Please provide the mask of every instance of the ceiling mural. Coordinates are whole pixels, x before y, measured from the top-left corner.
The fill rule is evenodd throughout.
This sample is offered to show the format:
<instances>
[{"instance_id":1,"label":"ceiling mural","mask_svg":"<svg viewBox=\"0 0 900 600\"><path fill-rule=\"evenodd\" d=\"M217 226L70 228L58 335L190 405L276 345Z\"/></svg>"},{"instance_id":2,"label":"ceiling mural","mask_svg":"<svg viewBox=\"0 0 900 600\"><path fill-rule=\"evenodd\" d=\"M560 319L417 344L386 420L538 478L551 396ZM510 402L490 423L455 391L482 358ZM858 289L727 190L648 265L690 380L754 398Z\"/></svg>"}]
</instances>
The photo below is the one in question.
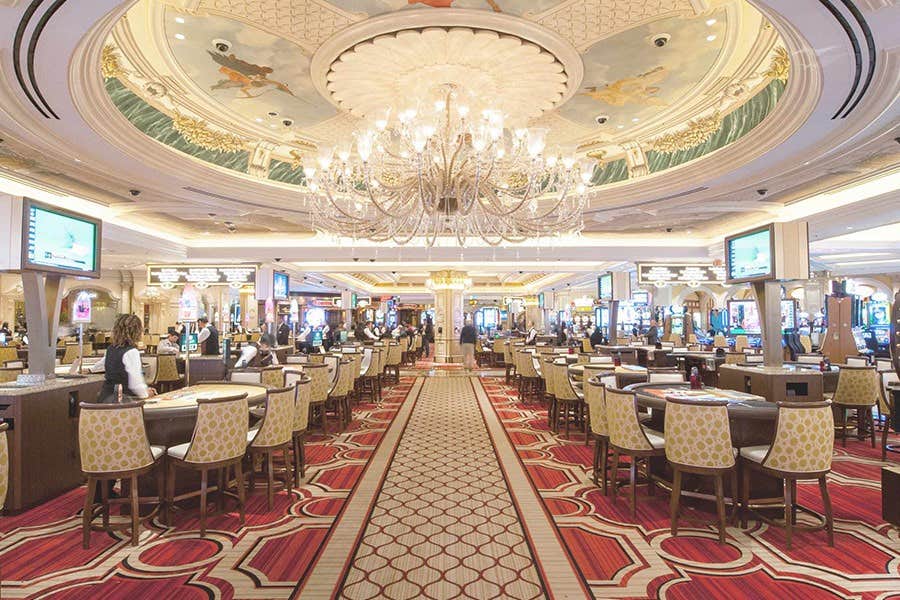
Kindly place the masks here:
<instances>
[{"instance_id":1,"label":"ceiling mural","mask_svg":"<svg viewBox=\"0 0 900 600\"><path fill-rule=\"evenodd\" d=\"M335 146L364 122L323 96L310 68L317 49L334 35L365 23L367 19L395 11L403 14L434 15L434 25L440 25L442 11L461 8L531 19L569 47L584 67L573 85L574 95L531 120L528 126L548 128L548 146L571 145L598 162L591 186L613 185L657 174L701 158L740 139L772 113L785 88L790 62L778 32L746 0L719 0L708 5L680 0L623 3L618 0L584 0L575 3L550 0L341 0L296 3L288 12L279 0L198 0L190 11L174 0L139 0L113 30L106 42L100 67L111 102L142 134L189 157L267 185L303 186L303 162L314 156L318 145Z\"/></svg>"}]
</instances>

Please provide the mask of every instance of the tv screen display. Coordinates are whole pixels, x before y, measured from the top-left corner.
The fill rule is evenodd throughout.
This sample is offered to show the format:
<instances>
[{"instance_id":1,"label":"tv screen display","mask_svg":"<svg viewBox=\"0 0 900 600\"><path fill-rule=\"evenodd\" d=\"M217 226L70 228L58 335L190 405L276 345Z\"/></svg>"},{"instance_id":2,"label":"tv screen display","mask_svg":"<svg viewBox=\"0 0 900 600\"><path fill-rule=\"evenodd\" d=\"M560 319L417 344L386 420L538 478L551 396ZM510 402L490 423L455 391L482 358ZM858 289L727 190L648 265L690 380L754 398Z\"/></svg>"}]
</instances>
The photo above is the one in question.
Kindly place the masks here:
<instances>
[{"instance_id":1,"label":"tv screen display","mask_svg":"<svg viewBox=\"0 0 900 600\"><path fill-rule=\"evenodd\" d=\"M774 271L772 249L772 227L763 228L727 238L725 250L727 265L727 283L737 283L768 279L774 277Z\"/></svg>"},{"instance_id":2,"label":"tv screen display","mask_svg":"<svg viewBox=\"0 0 900 600\"><path fill-rule=\"evenodd\" d=\"M728 310L729 320L729 330L732 335L749 334L760 334L761 330L760 317L755 300L735 300L729 302Z\"/></svg>"},{"instance_id":3,"label":"tv screen display","mask_svg":"<svg viewBox=\"0 0 900 600\"><path fill-rule=\"evenodd\" d=\"M613 289L612 274L608 273L598 277L598 298L602 300L611 300L613 297Z\"/></svg>"},{"instance_id":4,"label":"tv screen display","mask_svg":"<svg viewBox=\"0 0 900 600\"><path fill-rule=\"evenodd\" d=\"M781 300L781 327L783 331L796 328L796 303L792 300Z\"/></svg>"},{"instance_id":5,"label":"tv screen display","mask_svg":"<svg viewBox=\"0 0 900 600\"><path fill-rule=\"evenodd\" d=\"M645 305L649 304L649 292L645 291L636 291L632 293L632 303L634 304Z\"/></svg>"},{"instance_id":6,"label":"tv screen display","mask_svg":"<svg viewBox=\"0 0 900 600\"><path fill-rule=\"evenodd\" d=\"M285 300L288 298L289 286L289 276L285 273L274 272L273 289L273 298L276 300Z\"/></svg>"},{"instance_id":7,"label":"tv screen display","mask_svg":"<svg viewBox=\"0 0 900 600\"><path fill-rule=\"evenodd\" d=\"M22 269L96 278L100 278L100 255L101 221L27 199L24 203L23 216L23 228Z\"/></svg>"}]
</instances>

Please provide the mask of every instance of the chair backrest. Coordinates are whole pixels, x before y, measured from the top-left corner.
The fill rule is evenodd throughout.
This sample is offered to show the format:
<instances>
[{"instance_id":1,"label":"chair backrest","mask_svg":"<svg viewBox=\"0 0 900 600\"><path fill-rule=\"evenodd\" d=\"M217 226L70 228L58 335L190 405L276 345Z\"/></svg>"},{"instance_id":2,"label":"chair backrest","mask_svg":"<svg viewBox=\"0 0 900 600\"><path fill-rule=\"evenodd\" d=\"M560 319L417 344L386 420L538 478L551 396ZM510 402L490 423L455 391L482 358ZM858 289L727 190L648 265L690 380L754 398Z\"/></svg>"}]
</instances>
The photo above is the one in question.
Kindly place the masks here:
<instances>
[{"instance_id":1,"label":"chair backrest","mask_svg":"<svg viewBox=\"0 0 900 600\"><path fill-rule=\"evenodd\" d=\"M588 354L593 353L593 348L591 344L590 338L582 338L582 352Z\"/></svg>"},{"instance_id":2,"label":"chair backrest","mask_svg":"<svg viewBox=\"0 0 900 600\"><path fill-rule=\"evenodd\" d=\"M284 377L284 369L280 366L275 365L271 366L260 368L261 379L261 383L266 386L272 388L280 388L285 386Z\"/></svg>"},{"instance_id":3,"label":"chair backrest","mask_svg":"<svg viewBox=\"0 0 900 600\"><path fill-rule=\"evenodd\" d=\"M374 348L372 351L370 360L364 373L366 377L374 377L383 371L382 356L386 350L383 348Z\"/></svg>"},{"instance_id":4,"label":"chair backrest","mask_svg":"<svg viewBox=\"0 0 900 600\"><path fill-rule=\"evenodd\" d=\"M319 365L315 364L308 364L303 367L303 373L309 376L311 381L310 388L310 403L324 403L327 399L329 390L332 386L332 378L328 371L328 367L324 364Z\"/></svg>"},{"instance_id":5,"label":"chair backrest","mask_svg":"<svg viewBox=\"0 0 900 600\"><path fill-rule=\"evenodd\" d=\"M734 348L735 352L742 352L744 349L749 348L749 338L745 335L738 335L735 339L735 344Z\"/></svg>"},{"instance_id":6,"label":"chair backrest","mask_svg":"<svg viewBox=\"0 0 900 600\"><path fill-rule=\"evenodd\" d=\"M157 371L155 381L156 383L171 382L178 381L180 377L178 373L176 357L174 354L164 354L162 355L157 355Z\"/></svg>"},{"instance_id":7,"label":"chair backrest","mask_svg":"<svg viewBox=\"0 0 900 600\"><path fill-rule=\"evenodd\" d=\"M552 359L546 359L541 361L541 376L544 380L546 393L551 396L556 396L556 388L557 368Z\"/></svg>"},{"instance_id":8,"label":"chair backrest","mask_svg":"<svg viewBox=\"0 0 900 600\"><path fill-rule=\"evenodd\" d=\"M725 352L725 364L739 364L745 362L745 355L741 352Z\"/></svg>"},{"instance_id":9,"label":"chair backrest","mask_svg":"<svg viewBox=\"0 0 900 600\"><path fill-rule=\"evenodd\" d=\"M0 346L0 364L18 359L18 352L17 348L10 346Z\"/></svg>"},{"instance_id":10,"label":"chair backrest","mask_svg":"<svg viewBox=\"0 0 900 600\"><path fill-rule=\"evenodd\" d=\"M251 447L258 448L265 448L279 446L291 442L292 436L297 390L295 386L281 388L269 389L267 395L265 413L258 432L251 443Z\"/></svg>"},{"instance_id":11,"label":"chair backrest","mask_svg":"<svg viewBox=\"0 0 900 600\"><path fill-rule=\"evenodd\" d=\"M9 425L6 423L0 423L0 510L3 509L8 489L9 475L9 454L8 447L7 432Z\"/></svg>"},{"instance_id":12,"label":"chair backrest","mask_svg":"<svg viewBox=\"0 0 900 600\"><path fill-rule=\"evenodd\" d=\"M0 368L0 383L10 382L17 381L18 375L23 374L24 370L23 368Z\"/></svg>"},{"instance_id":13,"label":"chair backrest","mask_svg":"<svg viewBox=\"0 0 900 600\"><path fill-rule=\"evenodd\" d=\"M871 406L875 404L880 396L877 371L874 366L853 366L845 365L840 369L837 387L833 399L834 404L865 406Z\"/></svg>"},{"instance_id":14,"label":"chair backrest","mask_svg":"<svg viewBox=\"0 0 900 600\"><path fill-rule=\"evenodd\" d=\"M556 398L559 400L577 400L578 396L573 386L570 378L568 374L568 365L564 363L563 364L553 363L553 367L555 371Z\"/></svg>"},{"instance_id":15,"label":"chair backrest","mask_svg":"<svg viewBox=\"0 0 900 600\"><path fill-rule=\"evenodd\" d=\"M517 374L522 377L529 378L534 378L538 376L534 368L532 355L530 352L523 350L518 350L513 353Z\"/></svg>"},{"instance_id":16,"label":"chair backrest","mask_svg":"<svg viewBox=\"0 0 900 600\"><path fill-rule=\"evenodd\" d=\"M605 391L605 395L607 414L607 420L610 442L614 446L625 450L648 451L653 449L639 421L635 393L608 387Z\"/></svg>"},{"instance_id":17,"label":"chair backrest","mask_svg":"<svg viewBox=\"0 0 900 600\"><path fill-rule=\"evenodd\" d=\"M810 336L802 333L799 337L799 341L805 353L812 353L812 342Z\"/></svg>"},{"instance_id":18,"label":"chair backrest","mask_svg":"<svg viewBox=\"0 0 900 600\"><path fill-rule=\"evenodd\" d=\"M292 427L294 432L298 432L305 431L308 427L310 399L311 395L311 381L308 377L304 377L295 382L297 392L295 406L293 423Z\"/></svg>"},{"instance_id":19,"label":"chair backrest","mask_svg":"<svg viewBox=\"0 0 900 600\"><path fill-rule=\"evenodd\" d=\"M890 394L889 385L894 384L895 387L900 384L900 377L895 371L879 372L881 387L881 393L879 399L879 407L882 414L887 415L891 414L890 405L888 401L888 398Z\"/></svg>"},{"instance_id":20,"label":"chair backrest","mask_svg":"<svg viewBox=\"0 0 900 600\"><path fill-rule=\"evenodd\" d=\"M607 364L603 363L590 363L583 366L583 380L585 383L596 376L600 373L611 372L614 368L611 361Z\"/></svg>"},{"instance_id":21,"label":"chair backrest","mask_svg":"<svg viewBox=\"0 0 900 600\"><path fill-rule=\"evenodd\" d=\"M391 343L388 348L386 360L386 366L396 366L402 364L402 357L403 351L401 345L398 343Z\"/></svg>"},{"instance_id":22,"label":"chair backrest","mask_svg":"<svg viewBox=\"0 0 900 600\"><path fill-rule=\"evenodd\" d=\"M589 362L592 364L613 364L614 358L610 355L604 355L602 356L591 356Z\"/></svg>"},{"instance_id":23,"label":"chair backrest","mask_svg":"<svg viewBox=\"0 0 900 600\"><path fill-rule=\"evenodd\" d=\"M248 410L247 392L224 397L207 399L201 398L197 400L198 406L197 418L189 447L185 455L185 462L204 464L230 460L243 456L247 446L248 422Z\"/></svg>"},{"instance_id":24,"label":"chair backrest","mask_svg":"<svg viewBox=\"0 0 900 600\"><path fill-rule=\"evenodd\" d=\"M819 364L824 358L824 356L819 354L813 354L806 353L802 354L797 354L797 362L805 364Z\"/></svg>"},{"instance_id":25,"label":"chair backrest","mask_svg":"<svg viewBox=\"0 0 900 600\"><path fill-rule=\"evenodd\" d=\"M760 354L749 354L745 356L745 362L749 364L760 364L764 363L764 355Z\"/></svg>"},{"instance_id":26,"label":"chair backrest","mask_svg":"<svg viewBox=\"0 0 900 600\"><path fill-rule=\"evenodd\" d=\"M298 354L286 356L285 364L304 364L310 361L308 355L304 354Z\"/></svg>"},{"instance_id":27,"label":"chair backrest","mask_svg":"<svg viewBox=\"0 0 900 600\"><path fill-rule=\"evenodd\" d=\"M258 368L248 368L246 369L234 369L230 372L228 377L229 381L243 383L262 384L262 371Z\"/></svg>"},{"instance_id":28,"label":"chair backrest","mask_svg":"<svg viewBox=\"0 0 900 600\"><path fill-rule=\"evenodd\" d=\"M360 352L346 357L351 363L349 370L350 383L349 384L348 391L352 389L355 381L361 376L361 369L363 356Z\"/></svg>"},{"instance_id":29,"label":"chair backrest","mask_svg":"<svg viewBox=\"0 0 900 600\"><path fill-rule=\"evenodd\" d=\"M877 358L875 362L876 369L879 373L886 372L890 372L894 371L892 360L888 358ZM12 366L11 364L6 366Z\"/></svg>"},{"instance_id":30,"label":"chair backrest","mask_svg":"<svg viewBox=\"0 0 900 600\"><path fill-rule=\"evenodd\" d=\"M680 383L685 381L685 376L684 372L676 371L650 371L648 374L648 383Z\"/></svg>"},{"instance_id":31,"label":"chair backrest","mask_svg":"<svg viewBox=\"0 0 900 600\"><path fill-rule=\"evenodd\" d=\"M608 430L605 399L605 387L599 378L592 378L585 381L584 390L584 399L588 406L591 432L596 435L603 436L608 436Z\"/></svg>"},{"instance_id":32,"label":"chair backrest","mask_svg":"<svg viewBox=\"0 0 900 600\"><path fill-rule=\"evenodd\" d=\"M830 471L834 446L834 416L829 401L805 403L801 402L779 402L774 441L762 462L762 466L778 471L793 473L822 473Z\"/></svg>"},{"instance_id":33,"label":"chair backrest","mask_svg":"<svg viewBox=\"0 0 900 600\"><path fill-rule=\"evenodd\" d=\"M735 463L726 401L703 401L669 397L666 402L664 432L666 457L668 461L682 466L722 469L733 467Z\"/></svg>"},{"instance_id":34,"label":"chair backrest","mask_svg":"<svg viewBox=\"0 0 900 600\"><path fill-rule=\"evenodd\" d=\"M863 357L855 356L847 356L845 359L845 364L849 366L859 367L863 367L868 366L869 363L867 358Z\"/></svg>"},{"instance_id":35,"label":"chair backrest","mask_svg":"<svg viewBox=\"0 0 900 600\"><path fill-rule=\"evenodd\" d=\"M308 354L307 357L307 362L311 364L320 364L324 363L325 356L321 354Z\"/></svg>"},{"instance_id":36,"label":"chair backrest","mask_svg":"<svg viewBox=\"0 0 900 600\"><path fill-rule=\"evenodd\" d=\"M716 334L714 337L714 341L713 343L714 347L719 348L724 348L728 346L727 341L724 335L720 334Z\"/></svg>"},{"instance_id":37,"label":"chair backrest","mask_svg":"<svg viewBox=\"0 0 900 600\"><path fill-rule=\"evenodd\" d=\"M70 364L74 362L79 356L79 347L77 343L75 344L67 343L65 346L65 350L64 355L62 359L62 364ZM88 354L86 347L84 349L84 353Z\"/></svg>"},{"instance_id":38,"label":"chair backrest","mask_svg":"<svg viewBox=\"0 0 900 600\"><path fill-rule=\"evenodd\" d=\"M284 368L284 386L290 386L295 384L302 380L309 379L309 377L305 375L301 369L294 369Z\"/></svg>"},{"instance_id":39,"label":"chair backrest","mask_svg":"<svg viewBox=\"0 0 900 600\"><path fill-rule=\"evenodd\" d=\"M141 357L142 364L145 364L144 373L145 380L149 382L155 382L159 367L158 355L153 354L146 354Z\"/></svg>"},{"instance_id":40,"label":"chair backrest","mask_svg":"<svg viewBox=\"0 0 900 600\"><path fill-rule=\"evenodd\" d=\"M25 361L16 359L18 360L10 360L3 362L3 368L20 368L24 369L26 366Z\"/></svg>"},{"instance_id":41,"label":"chair backrest","mask_svg":"<svg viewBox=\"0 0 900 600\"><path fill-rule=\"evenodd\" d=\"M154 461L145 429L143 413L143 401L135 402L103 404L81 403L78 427L79 446L83 473L105 473L137 470L152 465Z\"/></svg>"},{"instance_id":42,"label":"chair backrest","mask_svg":"<svg viewBox=\"0 0 900 600\"><path fill-rule=\"evenodd\" d=\"M331 396L340 397L346 396L353 388L355 379L358 377L358 362L352 358L346 358L340 361L338 369L338 374L336 382L331 392ZM357 354L354 358L357 358L361 355Z\"/></svg>"}]
</instances>

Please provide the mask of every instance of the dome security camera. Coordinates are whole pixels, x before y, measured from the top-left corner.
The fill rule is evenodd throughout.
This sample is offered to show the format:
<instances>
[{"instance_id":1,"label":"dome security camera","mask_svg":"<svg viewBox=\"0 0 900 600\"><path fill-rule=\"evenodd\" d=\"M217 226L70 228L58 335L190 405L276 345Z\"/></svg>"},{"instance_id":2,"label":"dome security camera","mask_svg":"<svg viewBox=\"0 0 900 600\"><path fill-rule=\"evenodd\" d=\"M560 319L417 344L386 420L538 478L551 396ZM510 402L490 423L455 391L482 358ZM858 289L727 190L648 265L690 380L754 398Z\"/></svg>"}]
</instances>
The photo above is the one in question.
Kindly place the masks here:
<instances>
[{"instance_id":1,"label":"dome security camera","mask_svg":"<svg viewBox=\"0 0 900 600\"><path fill-rule=\"evenodd\" d=\"M671 233L673 230L673 228L669 227L668 227L664 230L668 233Z\"/></svg>"},{"instance_id":2,"label":"dome security camera","mask_svg":"<svg viewBox=\"0 0 900 600\"><path fill-rule=\"evenodd\" d=\"M602 125L608 122L609 118L607 115L599 115L595 117L595 121L596 121L598 125Z\"/></svg>"},{"instance_id":3,"label":"dome security camera","mask_svg":"<svg viewBox=\"0 0 900 600\"><path fill-rule=\"evenodd\" d=\"M230 41L222 39L215 39L211 41L213 46L219 53L226 53L231 49L232 45Z\"/></svg>"},{"instance_id":4,"label":"dome security camera","mask_svg":"<svg viewBox=\"0 0 900 600\"><path fill-rule=\"evenodd\" d=\"M282 124L286 127L288 127L292 126L294 122L293 119L287 118L286 118L282 120Z\"/></svg>"},{"instance_id":5,"label":"dome security camera","mask_svg":"<svg viewBox=\"0 0 900 600\"><path fill-rule=\"evenodd\" d=\"M278 257L275 257L273 260L276 262L281 262L282 258Z\"/></svg>"},{"instance_id":6,"label":"dome security camera","mask_svg":"<svg viewBox=\"0 0 900 600\"><path fill-rule=\"evenodd\" d=\"M764 188L762 188L756 190L757 194L761 196L765 196L768 192L768 190Z\"/></svg>"},{"instance_id":7,"label":"dome security camera","mask_svg":"<svg viewBox=\"0 0 900 600\"><path fill-rule=\"evenodd\" d=\"M141 193L141 191L137 189L130 189L129 192L130 195L134 197L136 197L140 195Z\"/></svg>"},{"instance_id":8,"label":"dome security camera","mask_svg":"<svg viewBox=\"0 0 900 600\"><path fill-rule=\"evenodd\" d=\"M669 34L664 33L660 34L652 35L652 40L653 44L657 47L663 47L667 45L671 38Z\"/></svg>"}]
</instances>

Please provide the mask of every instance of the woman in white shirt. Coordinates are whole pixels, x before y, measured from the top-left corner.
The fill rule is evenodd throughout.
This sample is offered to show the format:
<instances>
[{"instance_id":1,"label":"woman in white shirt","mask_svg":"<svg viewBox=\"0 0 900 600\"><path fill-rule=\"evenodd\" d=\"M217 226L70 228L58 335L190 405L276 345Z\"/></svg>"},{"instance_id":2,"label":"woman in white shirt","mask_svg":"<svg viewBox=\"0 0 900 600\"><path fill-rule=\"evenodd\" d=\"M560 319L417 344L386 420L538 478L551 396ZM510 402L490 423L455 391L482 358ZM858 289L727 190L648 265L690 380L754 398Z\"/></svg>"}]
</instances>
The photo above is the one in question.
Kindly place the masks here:
<instances>
[{"instance_id":1,"label":"woman in white shirt","mask_svg":"<svg viewBox=\"0 0 900 600\"><path fill-rule=\"evenodd\" d=\"M103 357L90 368L92 372L105 371L105 380L97 401L101 403L115 403L120 401L120 395L143 399L155 395L156 391L145 383L140 353L136 347L137 341L141 339L143 328L142 322L135 314L120 315L116 320L113 328L111 343Z\"/></svg>"}]
</instances>

